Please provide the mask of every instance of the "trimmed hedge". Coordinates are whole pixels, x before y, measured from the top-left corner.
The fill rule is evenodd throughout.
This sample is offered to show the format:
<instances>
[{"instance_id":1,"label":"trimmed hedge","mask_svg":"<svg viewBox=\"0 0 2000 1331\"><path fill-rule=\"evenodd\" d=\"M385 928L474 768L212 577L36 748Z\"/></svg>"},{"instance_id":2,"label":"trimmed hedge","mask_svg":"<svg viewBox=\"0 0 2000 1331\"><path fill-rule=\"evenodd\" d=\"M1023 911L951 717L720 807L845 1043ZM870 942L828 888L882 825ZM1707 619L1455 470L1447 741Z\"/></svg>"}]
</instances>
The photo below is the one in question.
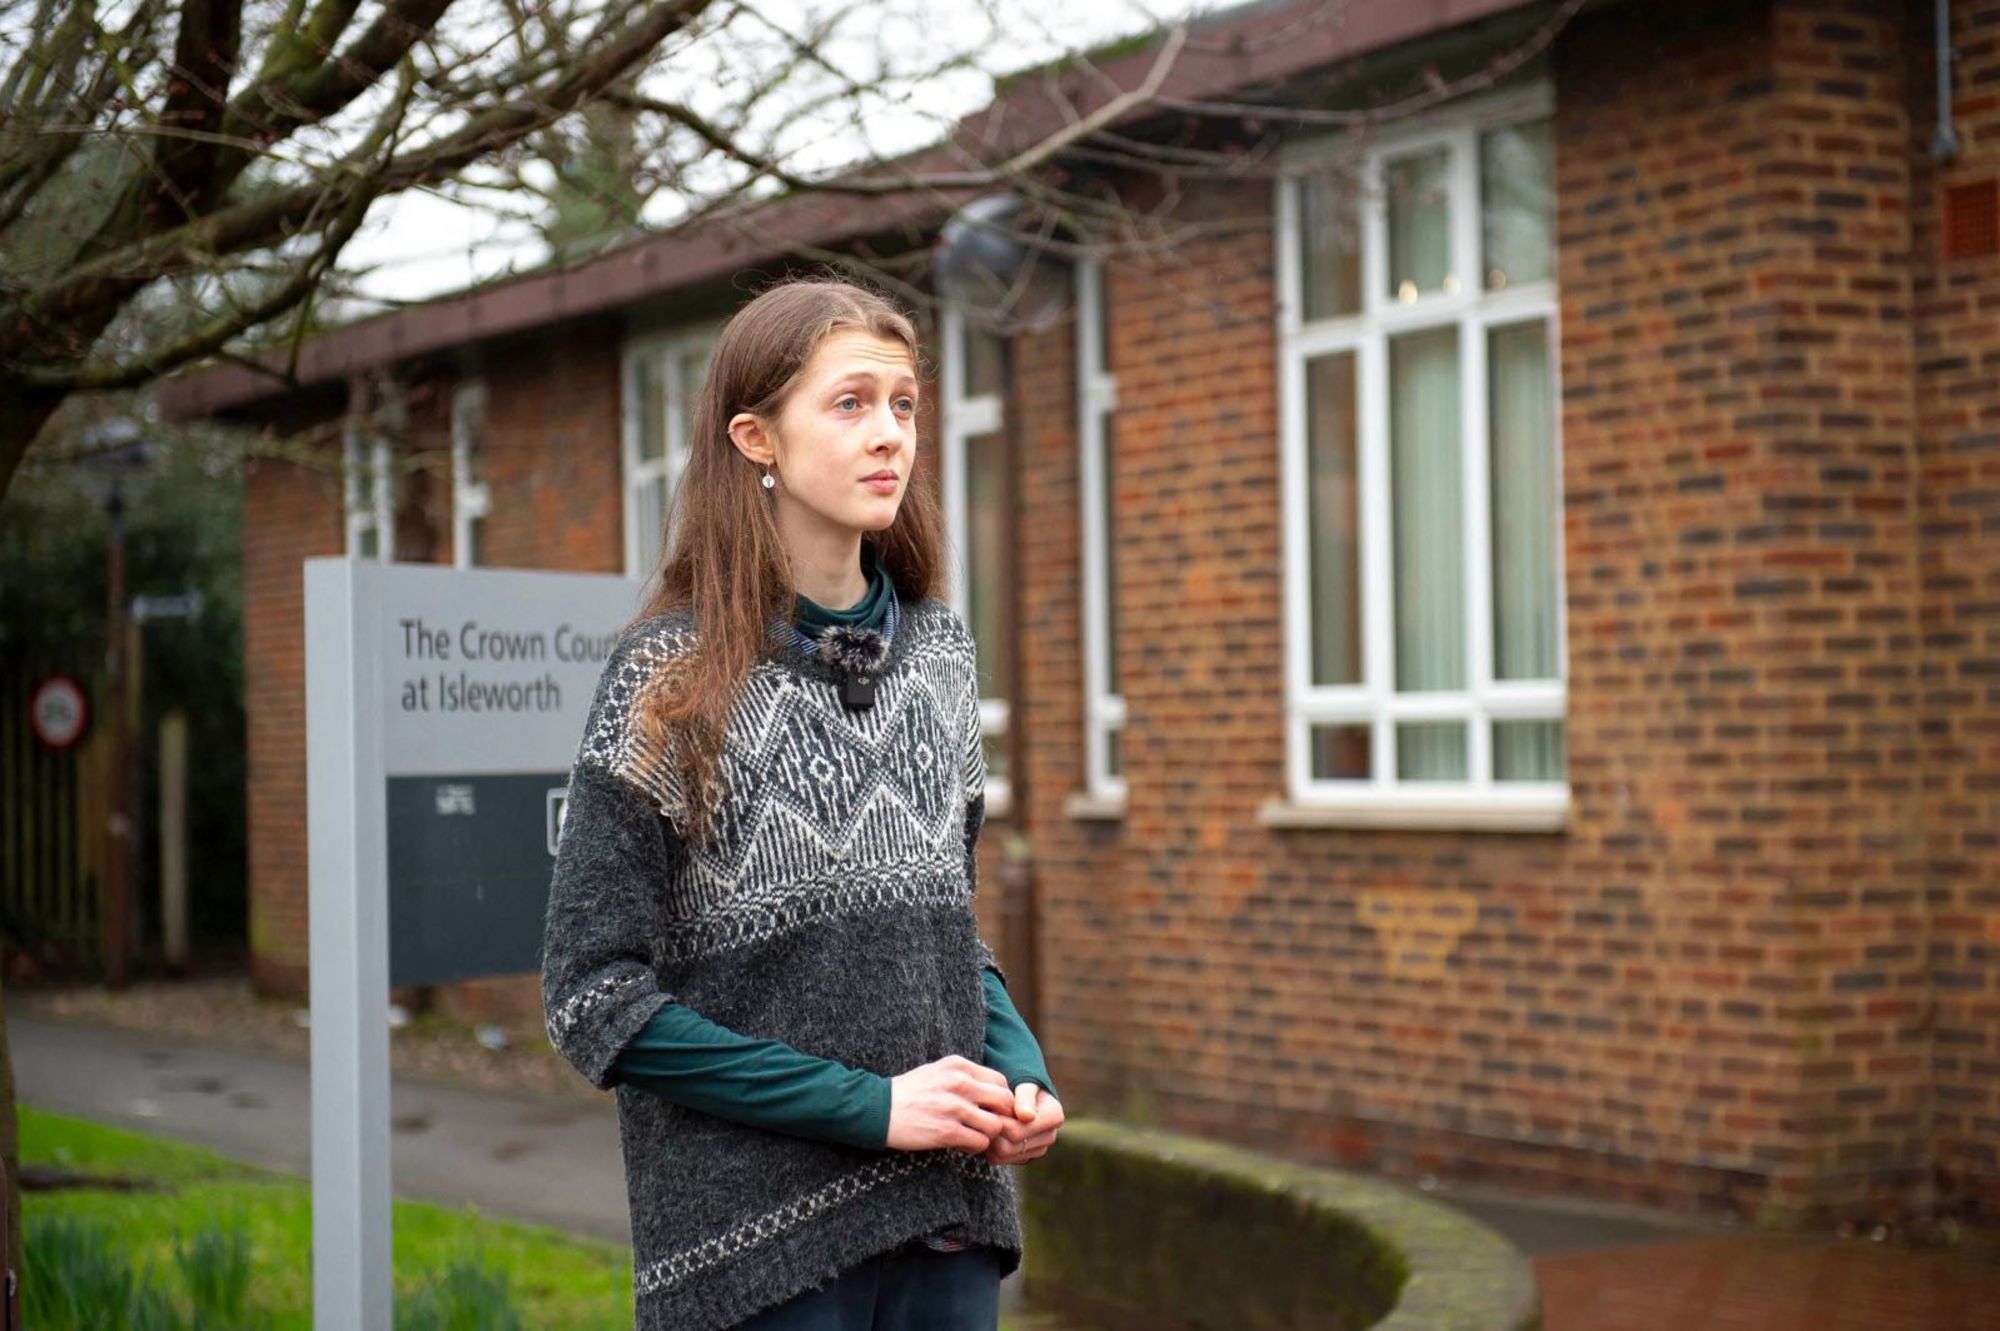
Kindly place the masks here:
<instances>
[{"instance_id":1,"label":"trimmed hedge","mask_svg":"<svg viewBox=\"0 0 2000 1331\"><path fill-rule=\"evenodd\" d=\"M1069 1119L1055 1148L1019 1175L1029 1247L1023 1278L1026 1299L1113 1331L1538 1331L1540 1298L1525 1258L1497 1233L1456 1211L1385 1181L1293 1163L1220 1142L1100 1120Z\"/></svg>"}]
</instances>

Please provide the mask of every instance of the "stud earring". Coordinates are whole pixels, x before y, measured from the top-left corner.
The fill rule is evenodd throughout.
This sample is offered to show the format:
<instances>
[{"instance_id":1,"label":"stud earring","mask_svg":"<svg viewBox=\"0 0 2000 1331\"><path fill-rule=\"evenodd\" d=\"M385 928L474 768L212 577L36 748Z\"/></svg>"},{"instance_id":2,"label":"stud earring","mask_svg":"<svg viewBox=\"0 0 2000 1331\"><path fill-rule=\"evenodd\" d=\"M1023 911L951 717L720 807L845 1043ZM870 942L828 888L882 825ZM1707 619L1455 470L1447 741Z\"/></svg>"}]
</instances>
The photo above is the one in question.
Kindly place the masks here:
<instances>
[{"instance_id":1,"label":"stud earring","mask_svg":"<svg viewBox=\"0 0 2000 1331\"><path fill-rule=\"evenodd\" d=\"M767 490L772 490L775 486L775 479L770 471L766 470L762 478L762 485Z\"/></svg>"}]
</instances>

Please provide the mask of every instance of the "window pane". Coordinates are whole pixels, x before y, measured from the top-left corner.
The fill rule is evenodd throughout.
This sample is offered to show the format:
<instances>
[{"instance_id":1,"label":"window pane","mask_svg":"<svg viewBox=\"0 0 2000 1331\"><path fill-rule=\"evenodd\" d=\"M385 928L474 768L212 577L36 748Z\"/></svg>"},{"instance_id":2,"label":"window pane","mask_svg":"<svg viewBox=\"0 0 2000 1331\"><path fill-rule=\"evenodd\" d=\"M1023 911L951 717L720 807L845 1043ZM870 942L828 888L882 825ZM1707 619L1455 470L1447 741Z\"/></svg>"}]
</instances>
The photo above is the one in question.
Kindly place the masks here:
<instances>
[{"instance_id":1,"label":"window pane","mask_svg":"<svg viewBox=\"0 0 2000 1331\"><path fill-rule=\"evenodd\" d=\"M1312 630L1311 678L1315 684L1345 684L1361 682L1361 635L1357 474L1356 357L1354 352L1342 352L1309 361L1306 367L1308 525Z\"/></svg>"},{"instance_id":2,"label":"window pane","mask_svg":"<svg viewBox=\"0 0 2000 1331\"><path fill-rule=\"evenodd\" d=\"M1109 286L1107 270L1101 265L1097 269L1097 315L1096 326L1098 370L1109 374L1112 369L1111 323L1109 313Z\"/></svg>"},{"instance_id":3,"label":"window pane","mask_svg":"<svg viewBox=\"0 0 2000 1331\"><path fill-rule=\"evenodd\" d=\"M458 470L457 483L464 486L477 486L484 478L482 438L484 425L483 412L468 406L459 411L456 423L456 461Z\"/></svg>"},{"instance_id":4,"label":"window pane","mask_svg":"<svg viewBox=\"0 0 2000 1331\"><path fill-rule=\"evenodd\" d=\"M1553 277L1553 151L1550 119L1501 128L1481 137L1482 214L1485 284L1489 290Z\"/></svg>"},{"instance_id":5,"label":"window pane","mask_svg":"<svg viewBox=\"0 0 2000 1331\"><path fill-rule=\"evenodd\" d=\"M1000 387L1000 341L994 334L977 326L970 317L963 321L963 336L962 396L970 398L998 392Z\"/></svg>"},{"instance_id":6,"label":"window pane","mask_svg":"<svg viewBox=\"0 0 2000 1331\"><path fill-rule=\"evenodd\" d=\"M376 475L373 452L356 441L350 441L344 459L348 484L349 504L352 511L363 514L372 514L374 506L375 479Z\"/></svg>"},{"instance_id":7,"label":"window pane","mask_svg":"<svg viewBox=\"0 0 2000 1331\"><path fill-rule=\"evenodd\" d=\"M1103 481L1100 490L1100 518L1103 532L1105 583L1103 596L1106 650L1106 690L1114 694L1121 692L1118 653L1117 572L1113 493L1113 415L1108 412L1100 415L1101 441L1100 475Z\"/></svg>"},{"instance_id":8,"label":"window pane","mask_svg":"<svg viewBox=\"0 0 2000 1331\"><path fill-rule=\"evenodd\" d=\"M1108 775L1115 777L1123 775L1122 756L1122 728L1115 728L1108 731L1106 737L1106 767Z\"/></svg>"},{"instance_id":9,"label":"window pane","mask_svg":"<svg viewBox=\"0 0 2000 1331\"><path fill-rule=\"evenodd\" d=\"M1400 723L1397 727L1397 774L1399 780L1466 780L1468 776L1467 727L1463 721Z\"/></svg>"},{"instance_id":10,"label":"window pane","mask_svg":"<svg viewBox=\"0 0 2000 1331\"><path fill-rule=\"evenodd\" d=\"M1494 650L1493 672L1495 679L1555 679L1559 672L1557 605L1558 513L1547 322L1538 320L1492 329L1488 336L1488 359Z\"/></svg>"},{"instance_id":11,"label":"window pane","mask_svg":"<svg viewBox=\"0 0 2000 1331\"><path fill-rule=\"evenodd\" d=\"M679 509L674 502L674 497L678 487L678 476L672 476L661 482L662 502L665 512L663 543L663 553L671 550L676 539L680 517Z\"/></svg>"},{"instance_id":12,"label":"window pane","mask_svg":"<svg viewBox=\"0 0 2000 1331\"><path fill-rule=\"evenodd\" d=\"M675 419L680 457L686 458L691 448L694 416L709 357L705 351L689 351L681 354L678 359L679 391L676 404Z\"/></svg>"},{"instance_id":13,"label":"window pane","mask_svg":"<svg viewBox=\"0 0 2000 1331\"><path fill-rule=\"evenodd\" d=\"M486 564L486 553L484 535L484 519L474 518L467 523L468 544L467 559L471 565L482 566Z\"/></svg>"},{"instance_id":14,"label":"window pane","mask_svg":"<svg viewBox=\"0 0 2000 1331\"><path fill-rule=\"evenodd\" d=\"M1004 733L988 733L982 736L982 743L986 764L988 781L1005 780L1007 776L1006 746Z\"/></svg>"},{"instance_id":15,"label":"window pane","mask_svg":"<svg viewBox=\"0 0 2000 1331\"><path fill-rule=\"evenodd\" d=\"M1325 171L1303 177L1300 182L1300 261L1303 290L1303 317L1308 320L1358 313L1360 306L1360 239L1354 189L1346 173Z\"/></svg>"},{"instance_id":16,"label":"window pane","mask_svg":"<svg viewBox=\"0 0 2000 1331\"><path fill-rule=\"evenodd\" d=\"M362 508L359 497L362 472L361 463L362 455L357 438L350 429L343 439L342 454L342 480L344 506L351 513Z\"/></svg>"},{"instance_id":17,"label":"window pane","mask_svg":"<svg viewBox=\"0 0 2000 1331\"><path fill-rule=\"evenodd\" d=\"M362 557L372 559L377 557L380 548L376 528L371 522L359 528L359 552Z\"/></svg>"},{"instance_id":18,"label":"window pane","mask_svg":"<svg viewBox=\"0 0 2000 1331\"><path fill-rule=\"evenodd\" d=\"M664 457L666 445L666 391L656 356L648 354L635 358L638 451L641 462Z\"/></svg>"},{"instance_id":19,"label":"window pane","mask_svg":"<svg viewBox=\"0 0 2000 1331\"><path fill-rule=\"evenodd\" d=\"M1494 777L1500 781L1557 781L1565 779L1564 725L1559 721L1508 721L1494 723Z\"/></svg>"},{"instance_id":20,"label":"window pane","mask_svg":"<svg viewBox=\"0 0 2000 1331\"><path fill-rule=\"evenodd\" d=\"M678 358L680 379L679 383L680 391L690 402L699 394L705 379L710 353L707 347L696 347L681 352Z\"/></svg>"},{"instance_id":21,"label":"window pane","mask_svg":"<svg viewBox=\"0 0 2000 1331\"><path fill-rule=\"evenodd\" d=\"M1463 688L1465 681L1464 556L1457 328L1453 326L1397 337L1390 343L1391 483L1396 688L1408 692Z\"/></svg>"},{"instance_id":22,"label":"window pane","mask_svg":"<svg viewBox=\"0 0 2000 1331\"><path fill-rule=\"evenodd\" d=\"M1449 148L1441 148L1390 162L1386 172L1389 253L1388 272L1389 294L1393 299L1408 303L1427 293L1455 293L1459 283L1450 271L1451 247L1448 178Z\"/></svg>"},{"instance_id":23,"label":"window pane","mask_svg":"<svg viewBox=\"0 0 2000 1331\"><path fill-rule=\"evenodd\" d=\"M1314 779L1365 780L1371 775L1371 748L1370 727L1363 724L1313 726L1309 732L1311 774Z\"/></svg>"},{"instance_id":24,"label":"window pane","mask_svg":"<svg viewBox=\"0 0 2000 1331\"><path fill-rule=\"evenodd\" d=\"M638 504L639 538L639 566L636 571L639 577L650 577L661 557L664 533L665 507L667 488L664 478L654 477L642 481L639 486Z\"/></svg>"},{"instance_id":25,"label":"window pane","mask_svg":"<svg viewBox=\"0 0 2000 1331\"><path fill-rule=\"evenodd\" d=\"M1005 697L1010 693L1012 645L1003 616L1002 593L1007 584L1004 501L1003 440L998 431L968 438L965 442L968 585L967 589L968 623L977 644L981 698Z\"/></svg>"},{"instance_id":26,"label":"window pane","mask_svg":"<svg viewBox=\"0 0 2000 1331\"><path fill-rule=\"evenodd\" d=\"M371 492L373 525L378 533L377 541L383 560L397 560L398 487L393 471L393 445L387 437L377 437L372 442Z\"/></svg>"}]
</instances>

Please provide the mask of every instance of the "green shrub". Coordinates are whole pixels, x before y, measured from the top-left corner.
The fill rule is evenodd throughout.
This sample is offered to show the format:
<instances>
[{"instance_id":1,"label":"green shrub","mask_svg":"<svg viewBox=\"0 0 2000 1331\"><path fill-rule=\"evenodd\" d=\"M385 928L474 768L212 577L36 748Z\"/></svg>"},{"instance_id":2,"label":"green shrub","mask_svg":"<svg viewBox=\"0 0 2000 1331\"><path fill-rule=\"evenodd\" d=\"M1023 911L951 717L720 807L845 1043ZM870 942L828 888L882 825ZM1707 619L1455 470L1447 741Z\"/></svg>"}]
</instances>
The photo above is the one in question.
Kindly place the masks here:
<instances>
[{"instance_id":1,"label":"green shrub","mask_svg":"<svg viewBox=\"0 0 2000 1331\"><path fill-rule=\"evenodd\" d=\"M252 1273L251 1244L242 1218L234 1218L227 1228L211 1216L190 1238L175 1231L175 1259L185 1284L197 1325L221 1331L244 1326Z\"/></svg>"},{"instance_id":2,"label":"green shrub","mask_svg":"<svg viewBox=\"0 0 2000 1331\"><path fill-rule=\"evenodd\" d=\"M398 1301L395 1319L396 1331L524 1331L521 1315L513 1304L505 1272L488 1266L476 1252L465 1252L455 1257L443 1271Z\"/></svg>"},{"instance_id":3,"label":"green shrub","mask_svg":"<svg viewBox=\"0 0 2000 1331\"><path fill-rule=\"evenodd\" d=\"M100 1331L114 1327L134 1331L183 1331L187 1325L165 1292L153 1283L151 1267L135 1273L127 1256L118 1248L109 1224L60 1216L27 1216L23 1236L25 1255L20 1291L23 1322L39 1331Z\"/></svg>"}]
</instances>

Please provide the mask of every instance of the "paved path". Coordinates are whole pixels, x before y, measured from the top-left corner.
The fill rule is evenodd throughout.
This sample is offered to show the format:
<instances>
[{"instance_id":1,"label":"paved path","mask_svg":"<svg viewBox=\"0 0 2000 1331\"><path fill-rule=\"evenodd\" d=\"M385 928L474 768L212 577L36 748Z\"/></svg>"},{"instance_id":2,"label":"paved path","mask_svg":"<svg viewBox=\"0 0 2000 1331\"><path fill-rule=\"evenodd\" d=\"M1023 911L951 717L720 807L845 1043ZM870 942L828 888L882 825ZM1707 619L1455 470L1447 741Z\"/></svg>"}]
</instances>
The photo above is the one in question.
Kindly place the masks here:
<instances>
[{"instance_id":1,"label":"paved path","mask_svg":"<svg viewBox=\"0 0 2000 1331\"><path fill-rule=\"evenodd\" d=\"M307 1065L277 1056L204 1047L166 1036L14 1015L7 1022L20 1100L32 1106L202 1144L237 1159L302 1175L310 1173L310 1097ZM603 1110L571 1101L398 1079L392 1084L392 1189L398 1195L457 1205L473 1203L490 1213L629 1244L629 1219L615 1111L607 1094Z\"/></svg>"},{"instance_id":2,"label":"paved path","mask_svg":"<svg viewBox=\"0 0 2000 1331\"><path fill-rule=\"evenodd\" d=\"M1904 1250L1858 1241L1749 1234L1595 1253L1543 1256L1533 1263L1544 1297L1545 1331L1991 1331L2000 1326L2000 1267L1955 1254Z\"/></svg>"}]
</instances>

